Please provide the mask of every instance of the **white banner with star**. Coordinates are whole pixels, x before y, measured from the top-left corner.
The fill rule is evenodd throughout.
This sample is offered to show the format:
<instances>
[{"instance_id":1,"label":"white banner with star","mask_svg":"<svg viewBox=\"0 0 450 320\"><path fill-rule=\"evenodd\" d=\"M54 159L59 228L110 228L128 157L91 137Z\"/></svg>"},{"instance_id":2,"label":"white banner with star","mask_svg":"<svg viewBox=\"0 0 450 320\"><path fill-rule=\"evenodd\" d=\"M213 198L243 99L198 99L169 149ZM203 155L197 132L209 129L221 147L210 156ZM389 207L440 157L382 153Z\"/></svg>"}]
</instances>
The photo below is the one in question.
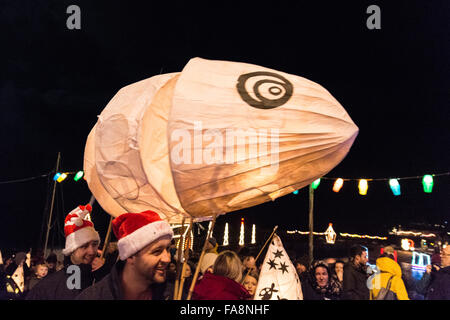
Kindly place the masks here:
<instances>
[{"instance_id":1,"label":"white banner with star","mask_svg":"<svg viewBox=\"0 0 450 320\"><path fill-rule=\"evenodd\" d=\"M283 246L280 238L276 235L274 235L263 263L255 295L254 300L303 300L303 296L301 288L301 284L295 268L292 263Z\"/></svg>"}]
</instances>

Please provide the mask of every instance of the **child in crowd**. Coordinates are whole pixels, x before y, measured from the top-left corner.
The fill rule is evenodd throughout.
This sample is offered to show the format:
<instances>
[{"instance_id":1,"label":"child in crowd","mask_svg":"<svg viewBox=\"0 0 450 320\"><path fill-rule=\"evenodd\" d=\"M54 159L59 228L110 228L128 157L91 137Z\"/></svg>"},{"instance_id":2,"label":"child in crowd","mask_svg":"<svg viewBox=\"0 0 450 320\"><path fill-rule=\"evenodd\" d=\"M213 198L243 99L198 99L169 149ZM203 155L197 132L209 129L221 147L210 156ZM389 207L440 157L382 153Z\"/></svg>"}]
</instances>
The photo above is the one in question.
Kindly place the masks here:
<instances>
[{"instance_id":1,"label":"child in crowd","mask_svg":"<svg viewBox=\"0 0 450 320\"><path fill-rule=\"evenodd\" d=\"M49 268L48 267L47 263L45 261L41 261L35 264L35 273L31 275L29 282L28 290L30 290L40 281L47 276Z\"/></svg>"}]
</instances>

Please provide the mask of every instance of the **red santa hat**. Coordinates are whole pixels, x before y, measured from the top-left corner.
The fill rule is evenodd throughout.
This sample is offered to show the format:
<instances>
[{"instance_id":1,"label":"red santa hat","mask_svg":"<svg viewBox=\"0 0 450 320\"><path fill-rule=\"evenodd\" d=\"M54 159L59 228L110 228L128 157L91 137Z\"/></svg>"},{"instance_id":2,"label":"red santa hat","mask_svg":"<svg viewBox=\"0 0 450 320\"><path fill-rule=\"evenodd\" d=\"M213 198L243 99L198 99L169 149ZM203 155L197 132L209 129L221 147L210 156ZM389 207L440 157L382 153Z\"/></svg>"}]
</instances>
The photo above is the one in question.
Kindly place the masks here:
<instances>
[{"instance_id":1,"label":"red santa hat","mask_svg":"<svg viewBox=\"0 0 450 320\"><path fill-rule=\"evenodd\" d=\"M89 219L85 219L86 215L92 211L92 207L88 204L84 206L82 205L77 207L68 214L65 220L64 230L66 238L65 249L62 251L64 255L68 256L78 248L82 246L91 241L95 240L100 241L99 233L94 229L94 225Z\"/></svg>"},{"instance_id":2,"label":"red santa hat","mask_svg":"<svg viewBox=\"0 0 450 320\"><path fill-rule=\"evenodd\" d=\"M139 213L126 213L119 216L112 221L113 230L118 240L118 244L119 256L122 261L133 255L154 241L163 236L168 235L172 238L173 236L173 232L169 224L165 221L161 219L159 215L155 212L149 210Z\"/></svg>"}]
</instances>

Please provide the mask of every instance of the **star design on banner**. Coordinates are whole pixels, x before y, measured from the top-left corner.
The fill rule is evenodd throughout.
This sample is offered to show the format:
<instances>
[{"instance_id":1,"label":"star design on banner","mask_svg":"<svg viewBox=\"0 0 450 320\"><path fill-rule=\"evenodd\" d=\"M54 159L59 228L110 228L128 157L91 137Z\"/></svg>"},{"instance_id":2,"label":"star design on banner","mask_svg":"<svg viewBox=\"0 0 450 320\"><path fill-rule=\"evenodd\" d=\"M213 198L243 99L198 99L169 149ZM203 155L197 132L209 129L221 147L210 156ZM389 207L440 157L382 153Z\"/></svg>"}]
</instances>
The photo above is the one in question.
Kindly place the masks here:
<instances>
[{"instance_id":1,"label":"star design on banner","mask_svg":"<svg viewBox=\"0 0 450 320\"><path fill-rule=\"evenodd\" d=\"M276 269L277 263L276 264L274 260L276 259L272 260L270 258L268 262L266 262L270 265L270 269L269 270L273 269L272 268Z\"/></svg>"},{"instance_id":2,"label":"star design on banner","mask_svg":"<svg viewBox=\"0 0 450 320\"><path fill-rule=\"evenodd\" d=\"M287 268L288 266L283 262L280 263L280 268L277 270L282 270L282 274L284 274L284 272L289 273Z\"/></svg>"},{"instance_id":3,"label":"star design on banner","mask_svg":"<svg viewBox=\"0 0 450 320\"><path fill-rule=\"evenodd\" d=\"M277 249L277 251L272 253L275 255L275 258L281 258L283 255L282 251L281 251Z\"/></svg>"}]
</instances>

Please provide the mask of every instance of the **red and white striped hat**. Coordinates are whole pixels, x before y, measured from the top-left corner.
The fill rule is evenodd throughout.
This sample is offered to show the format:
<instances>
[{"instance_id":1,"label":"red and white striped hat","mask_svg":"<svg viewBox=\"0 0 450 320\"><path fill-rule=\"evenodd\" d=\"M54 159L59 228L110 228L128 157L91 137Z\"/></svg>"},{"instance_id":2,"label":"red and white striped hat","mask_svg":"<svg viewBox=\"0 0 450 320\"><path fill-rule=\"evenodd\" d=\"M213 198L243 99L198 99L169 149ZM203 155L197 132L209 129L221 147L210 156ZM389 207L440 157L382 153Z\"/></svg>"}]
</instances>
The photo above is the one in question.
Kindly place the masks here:
<instances>
[{"instance_id":1,"label":"red and white striped hat","mask_svg":"<svg viewBox=\"0 0 450 320\"><path fill-rule=\"evenodd\" d=\"M62 251L64 255L68 256L78 248L91 241L95 240L100 241L99 233L94 229L94 224L89 220L85 219L86 215L92 211L92 207L88 204L84 206L82 205L77 207L68 214L65 220L64 230L66 238L65 249Z\"/></svg>"},{"instance_id":2,"label":"red and white striped hat","mask_svg":"<svg viewBox=\"0 0 450 320\"><path fill-rule=\"evenodd\" d=\"M140 213L126 213L119 216L112 221L114 234L115 234L118 240L118 244L119 256L122 261L133 255L154 241L163 236L168 235L172 238L173 236L173 232L170 226L166 221L162 220L156 212L148 210Z\"/></svg>"}]
</instances>

